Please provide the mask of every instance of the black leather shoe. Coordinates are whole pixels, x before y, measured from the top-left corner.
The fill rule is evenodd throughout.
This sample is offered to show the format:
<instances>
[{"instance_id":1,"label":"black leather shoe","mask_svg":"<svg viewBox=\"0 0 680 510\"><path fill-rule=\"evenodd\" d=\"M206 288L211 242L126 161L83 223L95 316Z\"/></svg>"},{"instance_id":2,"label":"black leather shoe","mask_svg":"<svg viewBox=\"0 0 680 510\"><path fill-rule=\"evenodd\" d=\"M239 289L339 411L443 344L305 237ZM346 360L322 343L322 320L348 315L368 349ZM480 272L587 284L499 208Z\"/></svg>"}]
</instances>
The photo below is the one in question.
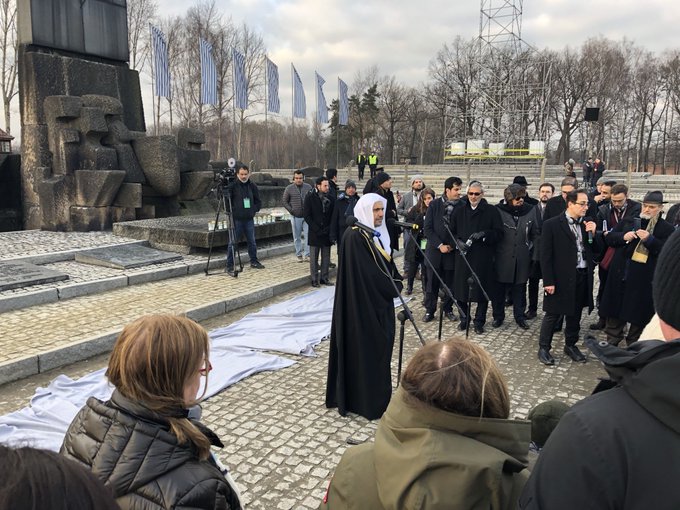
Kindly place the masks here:
<instances>
[{"instance_id":1,"label":"black leather shoe","mask_svg":"<svg viewBox=\"0 0 680 510\"><path fill-rule=\"evenodd\" d=\"M461 321L459 325L458 324L458 329L461 331L465 331L467 328L467 322L465 321Z\"/></svg>"},{"instance_id":2,"label":"black leather shoe","mask_svg":"<svg viewBox=\"0 0 680 510\"><path fill-rule=\"evenodd\" d=\"M311 287L320 287L320 286L319 282L315 281L312 281L311 285L313 286Z\"/></svg>"},{"instance_id":3,"label":"black leather shoe","mask_svg":"<svg viewBox=\"0 0 680 510\"><path fill-rule=\"evenodd\" d=\"M331 281L322 279L319 283L322 285L331 286L335 285L331 282Z\"/></svg>"},{"instance_id":4,"label":"black leather shoe","mask_svg":"<svg viewBox=\"0 0 680 510\"><path fill-rule=\"evenodd\" d=\"M405 294L408 296L412 295L413 289L412 287L407 287L405 291Z\"/></svg>"},{"instance_id":5,"label":"black leather shoe","mask_svg":"<svg viewBox=\"0 0 680 510\"><path fill-rule=\"evenodd\" d=\"M546 365L553 365L555 364L555 360L551 354L550 353L548 349L543 348L539 348L538 354L538 358L540 362Z\"/></svg>"},{"instance_id":6,"label":"black leather shoe","mask_svg":"<svg viewBox=\"0 0 680 510\"><path fill-rule=\"evenodd\" d=\"M458 320L457 316L451 311L447 311L449 312L445 312L444 316L445 315L447 319L453 322Z\"/></svg>"},{"instance_id":7,"label":"black leather shoe","mask_svg":"<svg viewBox=\"0 0 680 510\"><path fill-rule=\"evenodd\" d=\"M332 269L336 268L338 266L335 263L331 262L329 264L329 268Z\"/></svg>"},{"instance_id":8,"label":"black leather shoe","mask_svg":"<svg viewBox=\"0 0 680 510\"><path fill-rule=\"evenodd\" d=\"M266 267L259 262L260 261L254 261L256 262L251 262L251 268L258 269L263 269Z\"/></svg>"},{"instance_id":9,"label":"black leather shoe","mask_svg":"<svg viewBox=\"0 0 680 510\"><path fill-rule=\"evenodd\" d=\"M484 327L483 325L479 325L475 324L474 327L474 332L477 334L482 334L485 332Z\"/></svg>"},{"instance_id":10,"label":"black leather shoe","mask_svg":"<svg viewBox=\"0 0 680 510\"><path fill-rule=\"evenodd\" d=\"M503 325L504 319L494 319L492 323L492 327L494 328L498 328Z\"/></svg>"},{"instance_id":11,"label":"black leather shoe","mask_svg":"<svg viewBox=\"0 0 680 510\"><path fill-rule=\"evenodd\" d=\"M429 322L430 322L434 319L434 315L433 314L428 312L423 316L422 321L426 323Z\"/></svg>"},{"instance_id":12,"label":"black leather shoe","mask_svg":"<svg viewBox=\"0 0 680 510\"><path fill-rule=\"evenodd\" d=\"M568 355L574 362L582 363L586 363L586 357L579 349L576 345L572 346L564 346L564 353Z\"/></svg>"},{"instance_id":13,"label":"black leather shoe","mask_svg":"<svg viewBox=\"0 0 680 510\"><path fill-rule=\"evenodd\" d=\"M537 312L534 310L530 310L526 312L525 316L527 320L536 318L537 316Z\"/></svg>"},{"instance_id":14,"label":"black leather shoe","mask_svg":"<svg viewBox=\"0 0 680 510\"><path fill-rule=\"evenodd\" d=\"M606 322L601 318L600 318L597 323L591 324L589 327L590 330L601 330L605 328Z\"/></svg>"},{"instance_id":15,"label":"black leather shoe","mask_svg":"<svg viewBox=\"0 0 680 510\"><path fill-rule=\"evenodd\" d=\"M527 323L524 319L520 319L516 321L517 325L522 329L527 330L529 329L529 325Z\"/></svg>"}]
</instances>

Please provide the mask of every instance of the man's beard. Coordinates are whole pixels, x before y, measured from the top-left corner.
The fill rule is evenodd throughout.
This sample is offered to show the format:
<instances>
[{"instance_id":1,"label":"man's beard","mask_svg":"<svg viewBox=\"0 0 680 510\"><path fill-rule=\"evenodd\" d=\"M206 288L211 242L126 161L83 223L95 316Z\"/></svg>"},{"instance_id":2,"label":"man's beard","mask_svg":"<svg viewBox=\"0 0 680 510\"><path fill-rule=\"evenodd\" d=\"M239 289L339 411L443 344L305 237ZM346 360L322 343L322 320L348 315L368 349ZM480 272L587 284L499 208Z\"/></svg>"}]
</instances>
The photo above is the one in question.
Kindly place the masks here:
<instances>
[{"instance_id":1,"label":"man's beard","mask_svg":"<svg viewBox=\"0 0 680 510\"><path fill-rule=\"evenodd\" d=\"M645 220L649 220L653 218L657 214L640 213L640 218Z\"/></svg>"},{"instance_id":2,"label":"man's beard","mask_svg":"<svg viewBox=\"0 0 680 510\"><path fill-rule=\"evenodd\" d=\"M549 199L549 197L545 196L541 196L540 198L540 202L543 203L547 203L547 202Z\"/></svg>"}]
</instances>

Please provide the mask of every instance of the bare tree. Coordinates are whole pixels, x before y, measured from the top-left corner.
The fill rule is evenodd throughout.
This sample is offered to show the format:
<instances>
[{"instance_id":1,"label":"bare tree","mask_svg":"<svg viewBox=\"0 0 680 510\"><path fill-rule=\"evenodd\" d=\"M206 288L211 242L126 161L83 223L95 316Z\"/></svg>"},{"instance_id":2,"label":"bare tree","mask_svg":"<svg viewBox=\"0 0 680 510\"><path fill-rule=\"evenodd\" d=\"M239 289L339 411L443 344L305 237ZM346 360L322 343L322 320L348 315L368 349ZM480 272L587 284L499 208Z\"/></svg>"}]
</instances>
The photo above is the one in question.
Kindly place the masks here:
<instances>
[{"instance_id":1,"label":"bare tree","mask_svg":"<svg viewBox=\"0 0 680 510\"><path fill-rule=\"evenodd\" d=\"M156 19L158 6L156 0L127 0L127 18L128 32L129 62L131 68L140 71L145 67L150 55L149 23Z\"/></svg>"},{"instance_id":2,"label":"bare tree","mask_svg":"<svg viewBox=\"0 0 680 510\"><path fill-rule=\"evenodd\" d=\"M0 88L2 92L2 97L4 109L5 127L6 132L10 133L11 112L10 107L12 99L18 94L17 69L17 62L18 44L16 34L16 18L17 10L15 0L0 0L0 34L2 38L2 45L0 49L1 66L0 73Z\"/></svg>"}]
</instances>

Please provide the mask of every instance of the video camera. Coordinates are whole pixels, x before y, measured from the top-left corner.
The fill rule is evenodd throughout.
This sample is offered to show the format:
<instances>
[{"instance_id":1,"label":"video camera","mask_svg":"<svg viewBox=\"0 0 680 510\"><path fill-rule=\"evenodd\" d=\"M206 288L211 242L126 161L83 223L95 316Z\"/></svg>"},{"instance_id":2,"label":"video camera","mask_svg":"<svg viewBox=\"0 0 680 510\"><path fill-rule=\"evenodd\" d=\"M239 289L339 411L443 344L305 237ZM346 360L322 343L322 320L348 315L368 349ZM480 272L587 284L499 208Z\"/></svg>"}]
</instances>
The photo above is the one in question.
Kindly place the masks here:
<instances>
[{"instance_id":1,"label":"video camera","mask_svg":"<svg viewBox=\"0 0 680 510\"><path fill-rule=\"evenodd\" d=\"M237 161L233 157L228 159L227 163L227 167L220 170L215 176L215 180L220 186L226 187L230 184L235 180L237 171L236 168Z\"/></svg>"}]
</instances>

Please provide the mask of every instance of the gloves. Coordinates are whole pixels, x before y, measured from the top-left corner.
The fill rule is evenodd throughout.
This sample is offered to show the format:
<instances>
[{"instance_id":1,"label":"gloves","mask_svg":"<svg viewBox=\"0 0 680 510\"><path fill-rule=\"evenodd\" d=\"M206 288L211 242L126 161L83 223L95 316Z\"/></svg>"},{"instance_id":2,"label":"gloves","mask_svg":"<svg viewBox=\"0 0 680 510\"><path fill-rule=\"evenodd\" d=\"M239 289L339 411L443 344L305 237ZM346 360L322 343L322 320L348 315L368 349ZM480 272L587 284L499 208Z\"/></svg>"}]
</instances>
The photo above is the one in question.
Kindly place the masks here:
<instances>
[{"instance_id":1,"label":"gloves","mask_svg":"<svg viewBox=\"0 0 680 510\"><path fill-rule=\"evenodd\" d=\"M473 240L474 241L478 241L484 238L485 236L485 232L483 231L479 231L481 232L477 232L470 235L469 239Z\"/></svg>"}]
</instances>

